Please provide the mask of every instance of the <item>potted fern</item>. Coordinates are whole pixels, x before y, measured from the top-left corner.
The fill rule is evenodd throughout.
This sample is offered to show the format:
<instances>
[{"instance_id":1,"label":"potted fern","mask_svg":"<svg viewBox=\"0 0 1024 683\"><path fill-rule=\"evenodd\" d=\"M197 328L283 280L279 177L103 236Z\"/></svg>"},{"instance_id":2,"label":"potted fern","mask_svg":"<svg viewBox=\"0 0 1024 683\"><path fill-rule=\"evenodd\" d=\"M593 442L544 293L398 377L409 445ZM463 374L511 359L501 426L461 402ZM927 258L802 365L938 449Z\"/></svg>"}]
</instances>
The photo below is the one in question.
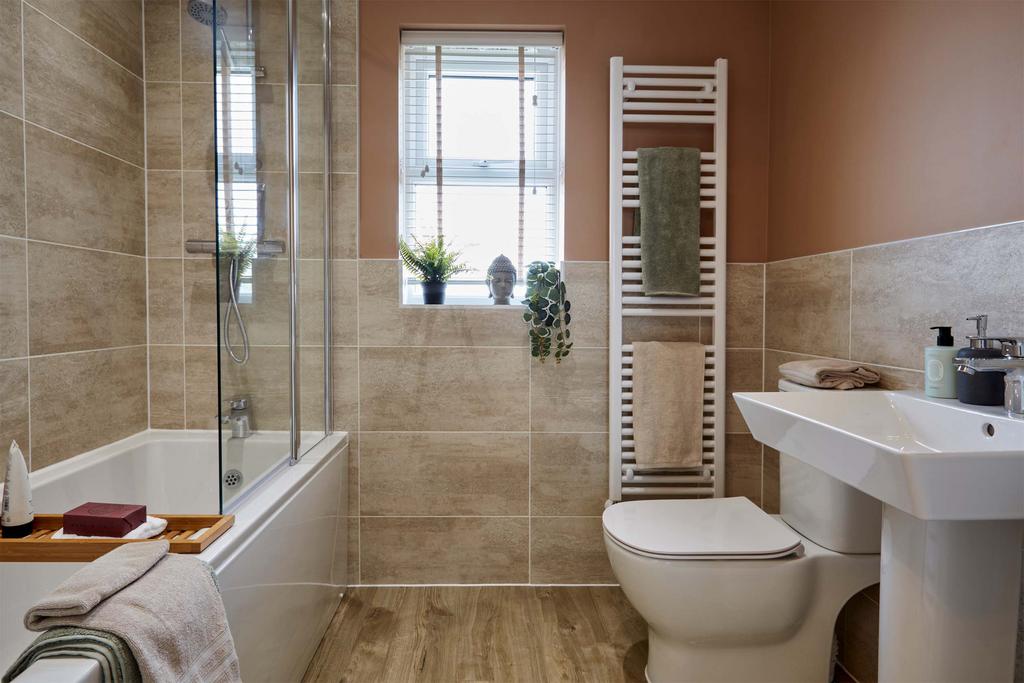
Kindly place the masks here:
<instances>
[{"instance_id":1,"label":"potted fern","mask_svg":"<svg viewBox=\"0 0 1024 683\"><path fill-rule=\"evenodd\" d=\"M468 265L459 261L462 252L453 250L445 244L443 234L424 243L412 236L412 245L404 239L400 239L399 246L400 257L405 266L421 282L424 304L443 304L445 300L445 293L447 282L456 275L468 270Z\"/></svg>"}]
</instances>

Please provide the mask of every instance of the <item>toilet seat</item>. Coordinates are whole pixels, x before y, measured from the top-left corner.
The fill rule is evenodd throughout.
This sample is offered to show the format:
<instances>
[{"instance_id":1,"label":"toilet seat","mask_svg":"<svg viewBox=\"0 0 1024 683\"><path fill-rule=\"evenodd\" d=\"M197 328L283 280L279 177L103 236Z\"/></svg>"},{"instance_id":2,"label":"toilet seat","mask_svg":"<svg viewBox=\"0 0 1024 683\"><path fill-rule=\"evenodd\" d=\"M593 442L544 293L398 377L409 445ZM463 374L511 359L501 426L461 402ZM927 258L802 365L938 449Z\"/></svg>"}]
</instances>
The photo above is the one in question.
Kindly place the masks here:
<instances>
[{"instance_id":1,"label":"toilet seat","mask_svg":"<svg viewBox=\"0 0 1024 683\"><path fill-rule=\"evenodd\" d=\"M801 537L784 524L779 522L744 497L692 500L653 500L629 501L613 505L605 510L602 518L604 529L610 539L630 552L660 559L689 560L732 560L775 559L794 554L802 549Z\"/></svg>"}]
</instances>

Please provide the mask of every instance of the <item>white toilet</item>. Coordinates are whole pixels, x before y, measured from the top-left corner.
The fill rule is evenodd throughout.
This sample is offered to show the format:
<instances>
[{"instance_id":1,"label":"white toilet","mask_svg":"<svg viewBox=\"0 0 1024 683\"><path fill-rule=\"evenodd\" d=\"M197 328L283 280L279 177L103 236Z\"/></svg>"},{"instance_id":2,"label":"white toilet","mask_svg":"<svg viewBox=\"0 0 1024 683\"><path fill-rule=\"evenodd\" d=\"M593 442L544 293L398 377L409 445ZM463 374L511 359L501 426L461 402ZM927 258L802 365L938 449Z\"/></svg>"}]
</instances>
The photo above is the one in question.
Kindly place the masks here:
<instances>
[{"instance_id":1,"label":"white toilet","mask_svg":"<svg viewBox=\"0 0 1024 683\"><path fill-rule=\"evenodd\" d=\"M769 515L746 498L629 501L612 505L603 514L604 538L611 565L628 599L649 624L649 652L646 674L650 683L743 683L747 682L824 683L829 679L834 626L840 610L853 594L879 581L881 503L860 492L784 454L780 458L780 516ZM807 389L780 381L780 390Z\"/></svg>"}]
</instances>

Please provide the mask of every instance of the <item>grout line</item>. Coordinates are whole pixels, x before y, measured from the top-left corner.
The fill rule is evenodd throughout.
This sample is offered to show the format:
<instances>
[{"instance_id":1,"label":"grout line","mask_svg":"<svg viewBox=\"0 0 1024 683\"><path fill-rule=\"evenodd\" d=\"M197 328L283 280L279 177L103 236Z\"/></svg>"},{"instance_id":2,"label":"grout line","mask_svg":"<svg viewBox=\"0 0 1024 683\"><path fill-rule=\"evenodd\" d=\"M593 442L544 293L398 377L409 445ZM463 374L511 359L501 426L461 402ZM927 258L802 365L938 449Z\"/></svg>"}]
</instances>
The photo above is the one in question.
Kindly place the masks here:
<instances>
[{"instance_id":1,"label":"grout line","mask_svg":"<svg viewBox=\"0 0 1024 683\"><path fill-rule=\"evenodd\" d=\"M181 273L181 283L182 338L183 344L181 370L181 377L182 399L181 403L182 417L182 428L188 429L188 402L186 357L184 344L188 338L186 333L187 329L184 246L185 242L184 177L184 91L182 83L183 67L182 46L181 8L178 2L177 15L178 37L178 70L179 108L179 169L177 169L179 194L179 215L180 243L178 249ZM219 319L219 300L216 306L217 314ZM216 187L214 182L214 195L216 198ZM216 206L214 219L216 224ZM215 273L215 286L217 277Z\"/></svg>"},{"instance_id":2,"label":"grout line","mask_svg":"<svg viewBox=\"0 0 1024 683\"><path fill-rule=\"evenodd\" d=\"M2 359L4 361L29 361L38 359L49 358L90 353L102 351L112 351L144 348L148 345L145 343L116 346L100 347L76 350L11 357Z\"/></svg>"},{"instance_id":3,"label":"grout line","mask_svg":"<svg viewBox=\"0 0 1024 683\"><path fill-rule=\"evenodd\" d=\"M847 360L872 366L894 370L917 373L923 373L924 370L891 365L853 358ZM827 356L789 351L780 349L766 348L766 351L817 358L827 359L832 360L837 358L833 356Z\"/></svg>"},{"instance_id":4,"label":"grout line","mask_svg":"<svg viewBox=\"0 0 1024 683\"><path fill-rule=\"evenodd\" d=\"M853 249L849 254L849 265L850 273L849 278L848 307L849 311L848 328L848 356L852 356L853 316L853 279L854 275L853 266Z\"/></svg>"},{"instance_id":5,"label":"grout line","mask_svg":"<svg viewBox=\"0 0 1024 683\"><path fill-rule=\"evenodd\" d=\"M44 131L87 148L140 170L145 171L145 167L123 158L70 136L52 129L23 117L23 121L27 124Z\"/></svg>"},{"instance_id":6,"label":"grout line","mask_svg":"<svg viewBox=\"0 0 1024 683\"><path fill-rule=\"evenodd\" d=\"M29 233L28 222L28 183L27 160L27 125L24 117L26 113L25 54L25 6L23 2L20 7L21 55L22 135L23 167L23 189L24 203L23 226L25 238L25 293L26 307L25 316L26 338L26 359L30 358L31 352L31 320L29 303L30 297L29 261L29 251L27 242ZM32 472L32 379L31 374L32 362L28 360L26 374L26 391L28 442L26 446L28 450L28 469Z\"/></svg>"},{"instance_id":7,"label":"grout line","mask_svg":"<svg viewBox=\"0 0 1024 683\"><path fill-rule=\"evenodd\" d=\"M25 242L73 249L77 249L117 256L146 259L145 254L136 254L109 250L97 248L51 241L25 237ZM27 181L26 184L26 234L27 232Z\"/></svg>"},{"instance_id":8,"label":"grout line","mask_svg":"<svg viewBox=\"0 0 1024 683\"><path fill-rule=\"evenodd\" d=\"M32 0L24 0L24 4L30 7L43 17L98 53L121 69L135 78L142 84L144 81L143 77L135 73L98 47L89 42L84 38L59 22L32 4ZM143 65L144 63L144 52L143 54Z\"/></svg>"},{"instance_id":9,"label":"grout line","mask_svg":"<svg viewBox=\"0 0 1024 683\"><path fill-rule=\"evenodd\" d=\"M144 215L143 225L144 235L146 306L146 384L147 429L152 429L152 371L151 338L150 266L149 253L149 198L148 173L143 169L143 181L144 193L143 197ZM143 100L143 155L144 167L148 167L148 90L145 85L146 55L145 30L145 18L146 2L141 2L141 39L143 82L142 94Z\"/></svg>"}]
</instances>

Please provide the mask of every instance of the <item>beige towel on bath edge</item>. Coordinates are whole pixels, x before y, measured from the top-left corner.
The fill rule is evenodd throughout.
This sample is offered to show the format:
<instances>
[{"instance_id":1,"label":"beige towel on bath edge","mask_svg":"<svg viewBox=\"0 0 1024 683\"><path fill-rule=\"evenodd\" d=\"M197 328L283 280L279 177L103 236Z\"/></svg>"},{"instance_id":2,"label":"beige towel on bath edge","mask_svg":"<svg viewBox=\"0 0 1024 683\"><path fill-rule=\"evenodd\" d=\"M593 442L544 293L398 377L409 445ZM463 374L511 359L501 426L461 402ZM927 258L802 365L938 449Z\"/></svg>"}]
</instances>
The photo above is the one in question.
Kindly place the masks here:
<instances>
[{"instance_id":1,"label":"beige towel on bath edge","mask_svg":"<svg viewBox=\"0 0 1024 683\"><path fill-rule=\"evenodd\" d=\"M210 568L198 558L168 553L168 541L126 543L82 568L26 612L24 623L29 630L42 631L61 626L81 627L111 633L125 640L135 658L145 683L240 683L239 665L223 604Z\"/></svg>"},{"instance_id":2,"label":"beige towel on bath edge","mask_svg":"<svg viewBox=\"0 0 1024 683\"><path fill-rule=\"evenodd\" d=\"M633 437L637 468L694 468L702 465L703 396L705 353L704 345L690 342L638 342L633 344Z\"/></svg>"},{"instance_id":3,"label":"beige towel on bath edge","mask_svg":"<svg viewBox=\"0 0 1024 683\"><path fill-rule=\"evenodd\" d=\"M829 359L812 359L788 362L779 366L779 372L784 378L802 385L818 388L844 390L860 388L868 384L874 384L880 381L879 374L856 363Z\"/></svg>"}]
</instances>

